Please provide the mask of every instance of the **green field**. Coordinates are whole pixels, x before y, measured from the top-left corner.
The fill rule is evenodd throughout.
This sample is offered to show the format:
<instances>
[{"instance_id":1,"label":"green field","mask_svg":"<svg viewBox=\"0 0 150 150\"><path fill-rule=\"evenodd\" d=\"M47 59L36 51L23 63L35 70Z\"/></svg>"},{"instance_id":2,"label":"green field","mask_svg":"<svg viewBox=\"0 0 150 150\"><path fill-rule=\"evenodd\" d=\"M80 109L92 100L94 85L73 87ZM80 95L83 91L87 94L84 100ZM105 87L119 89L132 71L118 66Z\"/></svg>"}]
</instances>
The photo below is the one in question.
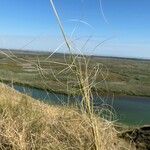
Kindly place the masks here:
<instances>
[{"instance_id":1,"label":"green field","mask_svg":"<svg viewBox=\"0 0 150 150\"><path fill-rule=\"evenodd\" d=\"M29 52L21 51L23 52L15 51L10 52L5 50L0 52L0 78L1 82L9 82L13 83L22 84L52 91L70 94L78 94L76 91L79 89L78 85L74 75L70 69L66 69L71 62L69 55L58 54L58 53L47 59L46 58L50 55L49 53L35 52ZM97 91L100 94L111 94L113 93L119 95L127 95L146 96L150 96L150 60L136 59L115 58L92 56L86 56L85 60L86 59L90 60L89 62L88 69L91 70L96 66L99 66L99 72L95 80L95 84L97 85L92 88L93 92ZM84 60L79 56L75 59L79 59L84 67Z\"/></svg>"}]
</instances>

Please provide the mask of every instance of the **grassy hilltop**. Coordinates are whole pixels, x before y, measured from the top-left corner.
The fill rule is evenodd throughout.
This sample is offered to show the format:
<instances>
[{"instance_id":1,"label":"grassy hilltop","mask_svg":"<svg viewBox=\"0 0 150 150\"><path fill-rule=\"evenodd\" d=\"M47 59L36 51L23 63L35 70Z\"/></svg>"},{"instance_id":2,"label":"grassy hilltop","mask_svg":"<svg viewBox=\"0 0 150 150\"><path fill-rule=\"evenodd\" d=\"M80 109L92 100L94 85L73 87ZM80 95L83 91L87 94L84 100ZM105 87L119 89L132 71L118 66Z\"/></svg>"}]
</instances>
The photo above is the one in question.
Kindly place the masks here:
<instances>
[{"instance_id":1,"label":"grassy hilltop","mask_svg":"<svg viewBox=\"0 0 150 150\"><path fill-rule=\"evenodd\" d=\"M22 150L37 149L41 150L45 149L52 150L62 150L66 149L71 150L94 150L94 139L91 126L93 126L90 121L87 115L78 111L77 109L73 108L52 106L45 104L33 99L30 97L19 93L7 86L0 84L0 149L5 150ZM96 134L98 137L97 145L98 149L103 150L123 150L126 148L130 149L131 147L124 141L118 138L116 129L113 127L113 123L107 121L101 118L97 118L96 116L93 116L94 123L97 130Z\"/></svg>"}]
</instances>

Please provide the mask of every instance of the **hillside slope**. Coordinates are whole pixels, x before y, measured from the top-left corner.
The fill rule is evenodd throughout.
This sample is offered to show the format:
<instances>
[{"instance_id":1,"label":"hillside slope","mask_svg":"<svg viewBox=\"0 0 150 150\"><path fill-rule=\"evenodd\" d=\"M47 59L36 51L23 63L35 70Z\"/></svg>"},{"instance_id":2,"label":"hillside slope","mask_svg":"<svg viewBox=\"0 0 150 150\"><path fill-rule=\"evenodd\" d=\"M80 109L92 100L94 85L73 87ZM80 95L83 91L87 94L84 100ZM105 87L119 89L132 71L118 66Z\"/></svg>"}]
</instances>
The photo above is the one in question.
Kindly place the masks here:
<instances>
[{"instance_id":1,"label":"hillside slope","mask_svg":"<svg viewBox=\"0 0 150 150\"><path fill-rule=\"evenodd\" d=\"M91 124L89 119L86 114L82 114L73 108L53 106L48 105L41 102L37 100L35 100L28 96L19 93L7 86L0 83L0 149L15 150L27 150L31 149L36 150L36 149L41 150L39 149L50 150L65 150L63 149L72 150L87 150L94 149L94 138L92 133ZM117 136L117 132L113 126L113 124L109 122L99 118L94 117L94 122L96 125L98 133L97 134L99 138L98 143L98 148L101 150L120 150L124 149L123 147L127 148L124 142L120 140Z\"/></svg>"}]
</instances>

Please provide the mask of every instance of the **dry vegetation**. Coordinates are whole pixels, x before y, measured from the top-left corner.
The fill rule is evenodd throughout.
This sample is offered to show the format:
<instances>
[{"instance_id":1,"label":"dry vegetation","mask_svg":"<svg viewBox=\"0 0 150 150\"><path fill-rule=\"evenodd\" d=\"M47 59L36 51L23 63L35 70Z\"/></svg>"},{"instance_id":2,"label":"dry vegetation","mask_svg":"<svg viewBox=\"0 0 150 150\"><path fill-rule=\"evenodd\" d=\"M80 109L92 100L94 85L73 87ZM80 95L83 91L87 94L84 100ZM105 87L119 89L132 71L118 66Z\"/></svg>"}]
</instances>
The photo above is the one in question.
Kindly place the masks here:
<instances>
[{"instance_id":1,"label":"dry vegetation","mask_svg":"<svg viewBox=\"0 0 150 150\"><path fill-rule=\"evenodd\" d=\"M63 107L51 106L43 103L39 101L33 99L28 96L18 93L14 90L9 88L2 84L0 86L0 149L5 150L25 150L34 149L61 150L88 150L95 149L95 144L92 127L91 122L87 114L82 113L78 111L74 108ZM94 125L97 129L96 135L98 136L96 146L98 150L113 150L130 149L130 147L127 148L127 145L117 137L117 132L112 123L97 117L93 116L92 120Z\"/></svg>"},{"instance_id":2,"label":"dry vegetation","mask_svg":"<svg viewBox=\"0 0 150 150\"><path fill-rule=\"evenodd\" d=\"M119 150L134 149L129 144L118 137L118 133L112 121L109 121L99 117L94 114L93 103L93 89L96 94L98 84L97 80L104 81L102 88L105 84L106 78L102 72L100 63L94 63L91 67L90 62L90 58L86 58L86 56L81 56L72 54L72 47L69 40L66 36L58 14L52 0L50 0L54 13L59 25L66 45L71 55L68 55L68 59L65 59L65 63L59 61L53 61L46 58L41 66L41 61L38 57L36 63L32 58L31 61L24 58L19 58L11 53L11 56L1 50L1 53L8 57L12 61L11 65L6 64L4 59L1 60L5 63L1 65L5 72L0 72L1 80L14 80L12 72L9 79L2 78L8 76L7 71L15 68L19 73L17 80L18 83L23 80L27 80L23 71L35 73L34 69L36 69L38 76L34 76L34 81L30 82L32 86L38 85L40 88L39 81L40 76L44 84L42 88L46 89L45 85L50 86L46 81L54 82L55 89L66 89L67 93L76 94L80 94L82 98L80 107L72 107L66 106L64 107L48 105L38 101L34 100L30 97L18 93L2 84L0 86L0 149L15 150L37 150L41 149L48 150ZM66 76L66 71L70 76L64 79ZM13 67L15 63L18 67ZM50 67L50 70L44 67ZM32 80L30 76L28 81ZM25 64L21 63L25 60ZM53 66L49 65L53 62ZM116 77L116 73L112 75ZM65 68L60 68L61 65ZM47 57L51 59L53 57ZM4 66L7 65L7 68Z\"/></svg>"}]
</instances>

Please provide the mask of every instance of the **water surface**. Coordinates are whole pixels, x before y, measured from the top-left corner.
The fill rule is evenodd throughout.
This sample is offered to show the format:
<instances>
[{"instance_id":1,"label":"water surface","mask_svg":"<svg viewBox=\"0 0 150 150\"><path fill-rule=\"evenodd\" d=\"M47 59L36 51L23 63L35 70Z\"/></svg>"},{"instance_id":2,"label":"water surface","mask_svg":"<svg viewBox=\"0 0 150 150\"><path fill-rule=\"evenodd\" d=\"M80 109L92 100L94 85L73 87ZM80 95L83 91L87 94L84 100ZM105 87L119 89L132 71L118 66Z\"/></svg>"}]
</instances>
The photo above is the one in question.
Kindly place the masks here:
<instances>
[{"instance_id":1,"label":"water surface","mask_svg":"<svg viewBox=\"0 0 150 150\"><path fill-rule=\"evenodd\" d=\"M115 115L115 120L116 118L118 122L124 123L130 125L141 125L150 124L150 98L148 97L140 97L128 96L124 96L114 97L113 100L110 96L109 98L94 96L94 104L96 107L97 108L101 108L105 106L110 105L109 107L110 107ZM80 97L68 97L67 95L61 94L57 94L52 92L48 92L44 90L38 89L20 85L14 85L14 87L17 91L28 94L29 95L36 99L42 100L42 101L56 105L64 105L69 103L73 103L78 100L82 98Z\"/></svg>"}]
</instances>

